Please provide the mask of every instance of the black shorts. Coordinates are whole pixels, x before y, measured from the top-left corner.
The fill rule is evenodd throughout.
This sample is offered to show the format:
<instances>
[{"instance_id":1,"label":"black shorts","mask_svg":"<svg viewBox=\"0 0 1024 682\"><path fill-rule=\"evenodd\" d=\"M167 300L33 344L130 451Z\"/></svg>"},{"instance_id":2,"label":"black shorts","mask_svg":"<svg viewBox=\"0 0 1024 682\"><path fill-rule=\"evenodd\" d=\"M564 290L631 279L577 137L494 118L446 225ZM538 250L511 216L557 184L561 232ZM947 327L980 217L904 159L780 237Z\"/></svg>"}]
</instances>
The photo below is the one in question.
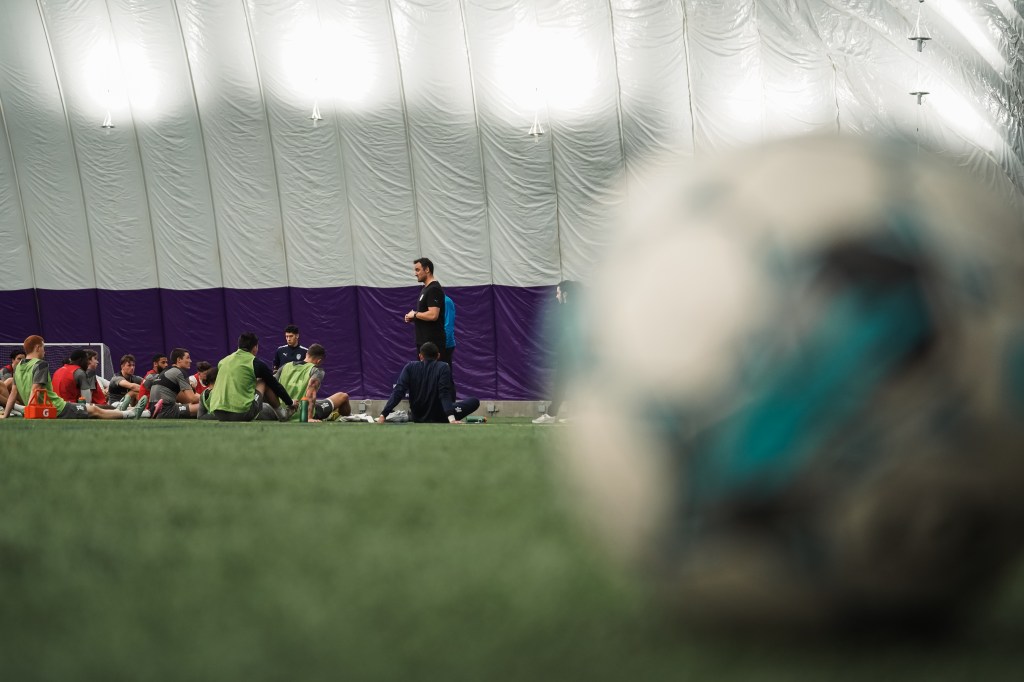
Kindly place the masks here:
<instances>
[{"instance_id":1,"label":"black shorts","mask_svg":"<svg viewBox=\"0 0 1024 682\"><path fill-rule=\"evenodd\" d=\"M67 402L62 410L57 416L58 419L87 419L89 417L85 403L73 403Z\"/></svg>"},{"instance_id":2,"label":"black shorts","mask_svg":"<svg viewBox=\"0 0 1024 682\"><path fill-rule=\"evenodd\" d=\"M263 397L260 393L256 392L252 403L247 411L243 413L230 412L223 410L215 410L213 413L219 421L234 422L249 422L254 420L261 412L263 405Z\"/></svg>"},{"instance_id":3,"label":"black shorts","mask_svg":"<svg viewBox=\"0 0 1024 682\"><path fill-rule=\"evenodd\" d=\"M325 420L332 414L335 408L332 402L328 399L321 399L314 402L312 413L309 418L320 420Z\"/></svg>"},{"instance_id":4,"label":"black shorts","mask_svg":"<svg viewBox=\"0 0 1024 682\"><path fill-rule=\"evenodd\" d=\"M152 415L153 419L183 419L190 418L189 410L187 405L179 403L165 401L161 408L160 412Z\"/></svg>"}]
</instances>

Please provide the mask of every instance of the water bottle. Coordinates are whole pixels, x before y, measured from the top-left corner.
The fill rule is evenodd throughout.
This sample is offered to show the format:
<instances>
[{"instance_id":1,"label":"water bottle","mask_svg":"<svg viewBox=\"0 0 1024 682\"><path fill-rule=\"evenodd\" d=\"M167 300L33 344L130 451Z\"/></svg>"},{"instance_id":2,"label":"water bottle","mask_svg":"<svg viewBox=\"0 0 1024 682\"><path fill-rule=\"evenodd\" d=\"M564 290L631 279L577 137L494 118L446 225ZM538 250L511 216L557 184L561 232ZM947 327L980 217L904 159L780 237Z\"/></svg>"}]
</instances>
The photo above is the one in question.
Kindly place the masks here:
<instances>
[{"instance_id":1,"label":"water bottle","mask_svg":"<svg viewBox=\"0 0 1024 682\"><path fill-rule=\"evenodd\" d=\"M309 418L309 401L305 397L300 400L299 411L299 421L304 423L308 422Z\"/></svg>"}]
</instances>

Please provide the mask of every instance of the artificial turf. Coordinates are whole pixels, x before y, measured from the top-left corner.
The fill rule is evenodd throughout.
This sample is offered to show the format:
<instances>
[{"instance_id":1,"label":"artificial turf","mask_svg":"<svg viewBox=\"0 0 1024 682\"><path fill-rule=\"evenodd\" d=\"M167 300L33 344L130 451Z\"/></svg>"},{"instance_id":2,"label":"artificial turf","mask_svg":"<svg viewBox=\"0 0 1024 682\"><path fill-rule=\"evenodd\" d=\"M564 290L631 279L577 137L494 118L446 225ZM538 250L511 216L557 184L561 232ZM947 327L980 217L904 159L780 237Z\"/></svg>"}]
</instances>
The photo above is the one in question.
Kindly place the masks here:
<instances>
[{"instance_id":1,"label":"artificial turf","mask_svg":"<svg viewBox=\"0 0 1024 682\"><path fill-rule=\"evenodd\" d=\"M0 680L866 680L1017 680L1024 667L1024 576L1020 572L992 610L956 639L937 643L816 641L812 644L696 635L672 627L636 587L606 567L564 508L551 445L562 428L496 421L482 426L370 425L366 424L50 423L0 421Z\"/></svg>"}]
</instances>

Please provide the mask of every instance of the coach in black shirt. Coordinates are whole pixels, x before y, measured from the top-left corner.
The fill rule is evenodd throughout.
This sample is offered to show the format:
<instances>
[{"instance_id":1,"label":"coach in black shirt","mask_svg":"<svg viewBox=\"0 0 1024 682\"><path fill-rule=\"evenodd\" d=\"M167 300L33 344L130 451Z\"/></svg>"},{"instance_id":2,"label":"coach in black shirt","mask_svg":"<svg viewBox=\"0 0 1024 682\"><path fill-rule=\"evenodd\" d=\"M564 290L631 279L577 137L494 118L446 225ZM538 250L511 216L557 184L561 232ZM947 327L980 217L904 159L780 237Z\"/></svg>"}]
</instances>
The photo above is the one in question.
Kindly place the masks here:
<instances>
[{"instance_id":1,"label":"coach in black shirt","mask_svg":"<svg viewBox=\"0 0 1024 682\"><path fill-rule=\"evenodd\" d=\"M444 348L446 341L444 326L445 295L441 286L434 276L434 265L429 258L420 258L414 261L414 273L418 281L424 285L419 298L417 307L405 314L404 319L406 323L412 322L415 327L415 338L417 354L425 343L432 343L438 348Z\"/></svg>"},{"instance_id":2,"label":"coach in black shirt","mask_svg":"<svg viewBox=\"0 0 1024 682\"><path fill-rule=\"evenodd\" d=\"M453 403L451 395L451 375L449 366L439 360L439 349L433 342L427 342L420 348L419 361L407 363L403 368L391 395L377 421L382 424L398 403L408 395L410 407L410 420L414 422L427 423L453 423L471 414L479 408L480 402L478 398L470 398Z\"/></svg>"}]
</instances>

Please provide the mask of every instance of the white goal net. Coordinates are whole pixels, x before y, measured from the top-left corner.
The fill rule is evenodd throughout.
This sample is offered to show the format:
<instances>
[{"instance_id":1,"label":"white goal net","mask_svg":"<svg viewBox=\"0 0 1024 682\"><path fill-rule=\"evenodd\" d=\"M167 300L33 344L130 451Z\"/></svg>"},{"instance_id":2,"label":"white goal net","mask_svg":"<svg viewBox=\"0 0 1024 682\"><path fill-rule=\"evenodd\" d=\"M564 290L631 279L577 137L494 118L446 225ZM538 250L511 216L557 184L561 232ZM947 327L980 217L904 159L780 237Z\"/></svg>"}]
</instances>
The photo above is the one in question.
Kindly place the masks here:
<instances>
[{"instance_id":1,"label":"white goal net","mask_svg":"<svg viewBox=\"0 0 1024 682\"><path fill-rule=\"evenodd\" d=\"M109 348L105 344L94 342L66 342L52 343L48 341L45 343L46 357L51 373L61 366L75 349L91 349L98 353L99 364L96 370L96 376L110 380L116 369L113 365ZM23 352L23 345L18 343L0 343L0 366L6 365L11 362L12 352Z\"/></svg>"}]
</instances>

